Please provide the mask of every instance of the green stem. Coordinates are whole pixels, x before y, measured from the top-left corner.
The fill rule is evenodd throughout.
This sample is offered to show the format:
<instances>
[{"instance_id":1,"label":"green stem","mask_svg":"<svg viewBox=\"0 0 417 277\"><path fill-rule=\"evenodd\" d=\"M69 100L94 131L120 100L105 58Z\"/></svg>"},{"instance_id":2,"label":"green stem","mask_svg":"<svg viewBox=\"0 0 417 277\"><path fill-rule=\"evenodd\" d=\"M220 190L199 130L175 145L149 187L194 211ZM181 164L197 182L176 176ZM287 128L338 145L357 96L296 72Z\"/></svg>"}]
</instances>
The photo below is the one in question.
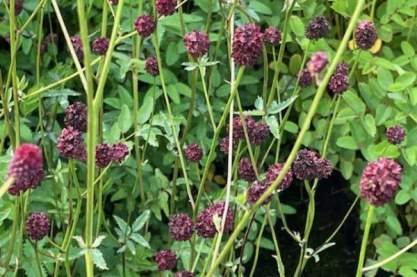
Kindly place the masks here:
<instances>
[{"instance_id":1,"label":"green stem","mask_svg":"<svg viewBox=\"0 0 417 277\"><path fill-rule=\"evenodd\" d=\"M366 223L363 236L358 264L357 268L356 277L361 277L362 275L364 262L365 260L366 249L370 231L373 219L374 209L375 209L373 205L369 205L368 208Z\"/></svg>"},{"instance_id":2,"label":"green stem","mask_svg":"<svg viewBox=\"0 0 417 277\"><path fill-rule=\"evenodd\" d=\"M202 84L205 98L206 100L207 108L209 115L210 120L214 131L215 129L216 131L216 126L213 115L212 107L210 103L210 100L207 88L206 83L204 76L206 74L204 74L202 66L198 66L200 74Z\"/></svg>"},{"instance_id":3,"label":"green stem","mask_svg":"<svg viewBox=\"0 0 417 277\"><path fill-rule=\"evenodd\" d=\"M285 268L282 260L279 246L274 227L273 223L272 225L272 220L270 214L269 207L265 212L270 229L272 236L276 253L276 257L275 257L277 264L280 277L285 277Z\"/></svg>"},{"instance_id":4,"label":"green stem","mask_svg":"<svg viewBox=\"0 0 417 277\"><path fill-rule=\"evenodd\" d=\"M37 267L39 274L40 277L44 276L43 275L41 264L38 251L38 246L37 242L33 242L32 245L34 249L35 253L35 258Z\"/></svg>"}]
</instances>

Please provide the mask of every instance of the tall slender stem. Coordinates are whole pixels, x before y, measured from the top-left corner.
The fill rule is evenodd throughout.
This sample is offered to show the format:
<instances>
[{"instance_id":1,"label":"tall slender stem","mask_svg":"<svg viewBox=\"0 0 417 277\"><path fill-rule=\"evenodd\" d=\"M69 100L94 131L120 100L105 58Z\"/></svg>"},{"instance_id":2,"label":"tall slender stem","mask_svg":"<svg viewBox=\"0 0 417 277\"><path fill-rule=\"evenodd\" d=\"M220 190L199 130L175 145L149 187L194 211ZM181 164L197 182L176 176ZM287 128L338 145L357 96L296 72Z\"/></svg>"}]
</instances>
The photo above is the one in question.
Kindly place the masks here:
<instances>
[{"instance_id":1,"label":"tall slender stem","mask_svg":"<svg viewBox=\"0 0 417 277\"><path fill-rule=\"evenodd\" d=\"M367 215L366 223L363 236L358 264L357 268L356 277L361 277L362 275L364 262L365 260L366 249L370 231L373 219L374 209L375 209L373 205L369 204Z\"/></svg>"}]
</instances>

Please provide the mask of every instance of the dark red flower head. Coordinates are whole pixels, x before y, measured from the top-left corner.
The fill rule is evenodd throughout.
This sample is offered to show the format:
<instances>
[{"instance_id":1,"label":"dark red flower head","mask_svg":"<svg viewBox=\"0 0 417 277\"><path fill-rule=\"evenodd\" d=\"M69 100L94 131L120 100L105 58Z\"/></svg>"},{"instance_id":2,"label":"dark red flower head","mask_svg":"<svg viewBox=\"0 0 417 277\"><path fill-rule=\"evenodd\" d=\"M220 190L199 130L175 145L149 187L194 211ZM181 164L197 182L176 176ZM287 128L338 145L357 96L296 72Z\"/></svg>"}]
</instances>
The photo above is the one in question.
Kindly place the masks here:
<instances>
[{"instance_id":1,"label":"dark red flower head","mask_svg":"<svg viewBox=\"0 0 417 277\"><path fill-rule=\"evenodd\" d=\"M146 15L142 15L137 18L135 22L135 29L137 30L138 34L144 38L148 37L155 31L156 27L156 23L155 19L151 16Z\"/></svg>"},{"instance_id":2,"label":"dark red flower head","mask_svg":"<svg viewBox=\"0 0 417 277\"><path fill-rule=\"evenodd\" d=\"M268 43L274 45L278 44L281 40L281 34L280 30L272 26L269 26L264 32L263 39L265 43Z\"/></svg>"},{"instance_id":3,"label":"dark red flower head","mask_svg":"<svg viewBox=\"0 0 417 277\"><path fill-rule=\"evenodd\" d=\"M246 157L245 157L241 159L239 164L239 168L238 173L239 171L239 176L243 179L249 182L252 182L256 180L256 175L250 159Z\"/></svg>"},{"instance_id":4,"label":"dark red flower head","mask_svg":"<svg viewBox=\"0 0 417 277\"><path fill-rule=\"evenodd\" d=\"M292 165L292 170L297 179L302 180L311 180L316 178L320 179L327 178L331 175L333 168L329 161L320 157L317 152L307 149L303 149L298 152L297 156Z\"/></svg>"},{"instance_id":5,"label":"dark red flower head","mask_svg":"<svg viewBox=\"0 0 417 277\"><path fill-rule=\"evenodd\" d=\"M193 223L191 219L187 214L183 213L179 213L179 214L174 215L170 218L169 225L169 231L172 238L173 239L179 241L185 241L190 239L193 233L194 227L193 228Z\"/></svg>"},{"instance_id":6,"label":"dark red flower head","mask_svg":"<svg viewBox=\"0 0 417 277\"><path fill-rule=\"evenodd\" d=\"M202 159L203 155L203 151L201 147L198 144L194 143L186 146L185 151L185 155L188 160L192 162L198 162Z\"/></svg>"},{"instance_id":7,"label":"dark red flower head","mask_svg":"<svg viewBox=\"0 0 417 277\"><path fill-rule=\"evenodd\" d=\"M45 53L48 49L49 46L52 42L52 44L56 43L58 39L58 35L54 33L49 33L47 36L46 35L42 41L40 48L41 53Z\"/></svg>"},{"instance_id":8,"label":"dark red flower head","mask_svg":"<svg viewBox=\"0 0 417 277\"><path fill-rule=\"evenodd\" d=\"M328 57L326 53L324 52L317 52L315 53L314 53L307 64L307 69L309 70L310 74L314 75L319 73L325 68L328 63Z\"/></svg>"},{"instance_id":9,"label":"dark red flower head","mask_svg":"<svg viewBox=\"0 0 417 277\"><path fill-rule=\"evenodd\" d=\"M158 252L157 251L155 258L155 260L158 266L159 270L170 270L175 268L176 267L177 259L176 255L173 251L169 250L162 250Z\"/></svg>"},{"instance_id":10,"label":"dark red flower head","mask_svg":"<svg viewBox=\"0 0 417 277\"><path fill-rule=\"evenodd\" d=\"M347 64L345 63L340 63L342 64L338 64L335 73L332 75L327 87L329 92L336 93L342 93L346 91L349 87L349 79L348 74L349 69Z\"/></svg>"},{"instance_id":11,"label":"dark red flower head","mask_svg":"<svg viewBox=\"0 0 417 277\"><path fill-rule=\"evenodd\" d=\"M92 44L92 49L95 54L100 55L105 55L105 54L107 51L109 44L109 39L105 37L99 37L94 40Z\"/></svg>"},{"instance_id":12,"label":"dark red flower head","mask_svg":"<svg viewBox=\"0 0 417 277\"><path fill-rule=\"evenodd\" d=\"M75 52L77 56L79 61L82 62L83 60L83 46L82 41L79 35L75 35L70 38L70 39Z\"/></svg>"},{"instance_id":13,"label":"dark red flower head","mask_svg":"<svg viewBox=\"0 0 417 277\"><path fill-rule=\"evenodd\" d=\"M229 137L227 136L221 139L219 145L221 153L222 152L227 155L229 151ZM232 144L233 148L236 144L236 140L234 139L233 139Z\"/></svg>"},{"instance_id":14,"label":"dark red flower head","mask_svg":"<svg viewBox=\"0 0 417 277\"><path fill-rule=\"evenodd\" d=\"M153 56L147 58L145 64L145 68L146 72L153 76L155 76L159 75L159 71L157 59Z\"/></svg>"},{"instance_id":15,"label":"dark red flower head","mask_svg":"<svg viewBox=\"0 0 417 277\"><path fill-rule=\"evenodd\" d=\"M237 64L244 66L251 66L255 64L262 51L263 39L263 35L259 26L255 24L251 23L240 26L237 28L233 36L232 53L233 58Z\"/></svg>"},{"instance_id":16,"label":"dark red flower head","mask_svg":"<svg viewBox=\"0 0 417 277\"><path fill-rule=\"evenodd\" d=\"M256 122L255 126L249 130L249 139L252 144L256 145L260 145L269 137L270 131L269 126L266 124L262 122Z\"/></svg>"},{"instance_id":17,"label":"dark red flower head","mask_svg":"<svg viewBox=\"0 0 417 277\"><path fill-rule=\"evenodd\" d=\"M195 277L195 275L191 272L187 271L183 271L181 272L177 272L175 275L175 277Z\"/></svg>"},{"instance_id":18,"label":"dark red flower head","mask_svg":"<svg viewBox=\"0 0 417 277\"><path fill-rule=\"evenodd\" d=\"M256 181L248 188L247 193L247 201L249 204L253 204L257 202L261 196L265 193L265 192L269 187L271 185L264 181ZM263 203L263 204L267 204L271 201L272 197L272 195L268 196Z\"/></svg>"},{"instance_id":19,"label":"dark red flower head","mask_svg":"<svg viewBox=\"0 0 417 277\"><path fill-rule=\"evenodd\" d=\"M156 3L156 9L158 14L161 15L167 16L171 15L175 12L176 6L176 0L157 0Z\"/></svg>"},{"instance_id":20,"label":"dark red flower head","mask_svg":"<svg viewBox=\"0 0 417 277\"><path fill-rule=\"evenodd\" d=\"M26 232L27 234L30 238L31 239L35 241L39 241L40 240L48 234L50 223L49 225L49 220L46 214L42 212L34 212L36 213L31 213L26 222Z\"/></svg>"},{"instance_id":21,"label":"dark red flower head","mask_svg":"<svg viewBox=\"0 0 417 277\"><path fill-rule=\"evenodd\" d=\"M36 188L40 184L42 180L44 175L43 166L43 159L42 152L41 148L36 145L30 144L22 144L15 151L14 155L9 164L8 173L8 177L14 178L14 182L9 189L9 192L13 195L17 195L31 188Z\"/></svg>"},{"instance_id":22,"label":"dark red flower head","mask_svg":"<svg viewBox=\"0 0 417 277\"><path fill-rule=\"evenodd\" d=\"M390 127L386 130L386 136L388 140L391 144L400 144L405 138L406 132L405 134L405 129L399 125L394 126Z\"/></svg>"},{"instance_id":23,"label":"dark red flower head","mask_svg":"<svg viewBox=\"0 0 417 277\"><path fill-rule=\"evenodd\" d=\"M186 48L188 52L192 57L197 58L204 56L208 51L210 44L210 43L208 35L200 31L193 31L191 32L186 34L184 38L184 43Z\"/></svg>"},{"instance_id":24,"label":"dark red flower head","mask_svg":"<svg viewBox=\"0 0 417 277\"><path fill-rule=\"evenodd\" d=\"M371 204L375 206L380 206L385 204L392 200L399 186L401 179L402 169L400 165L392 159L384 158L379 158L377 161L369 163L365 168L362 175L360 183L360 193L361 197L367 200Z\"/></svg>"},{"instance_id":25,"label":"dark red flower head","mask_svg":"<svg viewBox=\"0 0 417 277\"><path fill-rule=\"evenodd\" d=\"M112 162L117 163L121 163L125 160L129 153L129 149L127 145L123 143L116 143L111 146L111 158Z\"/></svg>"},{"instance_id":26,"label":"dark red flower head","mask_svg":"<svg viewBox=\"0 0 417 277\"><path fill-rule=\"evenodd\" d=\"M109 144L98 144L96 147L96 165L100 168L104 168L110 164L111 162L116 163L121 163L126 157L129 153L129 150L126 144L121 143L111 145Z\"/></svg>"},{"instance_id":27,"label":"dark red flower head","mask_svg":"<svg viewBox=\"0 0 417 277\"><path fill-rule=\"evenodd\" d=\"M300 87L306 87L312 84L313 83L313 79L311 74L310 74L309 70L305 69L304 69L299 72L299 81L298 83Z\"/></svg>"},{"instance_id":28,"label":"dark red flower head","mask_svg":"<svg viewBox=\"0 0 417 277\"><path fill-rule=\"evenodd\" d=\"M232 123L233 125L233 133L232 135L234 140L244 140L245 138L244 127L242 122L240 116L235 116ZM249 116L245 116L247 117L244 117L245 122L245 126L249 136L250 136L251 130L255 128L256 126L256 122L253 117ZM226 128L229 129L229 127Z\"/></svg>"},{"instance_id":29,"label":"dark red flower head","mask_svg":"<svg viewBox=\"0 0 417 277\"><path fill-rule=\"evenodd\" d=\"M221 221L225 207L225 202L217 202L212 205L204 210L198 215L197 220L195 227L198 235L205 238L213 238L217 232L216 226L213 221L213 217L217 217L218 221L221 222ZM227 213L224 231L225 233L229 233L232 230L234 217L233 210L229 207Z\"/></svg>"},{"instance_id":30,"label":"dark red flower head","mask_svg":"<svg viewBox=\"0 0 417 277\"><path fill-rule=\"evenodd\" d=\"M266 181L268 184L272 184L276 179L281 171L283 167L283 164L279 163L277 163L270 166L266 174ZM293 180L293 174L291 170L289 170L286 174L284 178L278 187L281 190L288 188L291 184Z\"/></svg>"},{"instance_id":31,"label":"dark red flower head","mask_svg":"<svg viewBox=\"0 0 417 277\"><path fill-rule=\"evenodd\" d=\"M375 43L377 39L377 31L373 22L366 20L364 20L359 23L354 33L354 38L357 46L361 49L370 49Z\"/></svg>"},{"instance_id":32,"label":"dark red flower head","mask_svg":"<svg viewBox=\"0 0 417 277\"><path fill-rule=\"evenodd\" d=\"M330 29L330 25L326 18L322 16L319 16L312 19L306 28L305 34L308 39L313 40L317 40L324 37L329 33Z\"/></svg>"},{"instance_id":33,"label":"dark red flower head","mask_svg":"<svg viewBox=\"0 0 417 277\"><path fill-rule=\"evenodd\" d=\"M63 129L57 141L57 145L58 151L63 157L70 159L74 159L82 161L85 161L86 157L86 148L84 142L83 135L82 137L82 132L70 126Z\"/></svg>"},{"instance_id":34,"label":"dark red flower head","mask_svg":"<svg viewBox=\"0 0 417 277\"><path fill-rule=\"evenodd\" d=\"M65 109L65 113L64 124L68 127L72 127L82 132L85 132L87 128L87 107L84 103L80 102L74 102L74 103L70 105Z\"/></svg>"}]
</instances>

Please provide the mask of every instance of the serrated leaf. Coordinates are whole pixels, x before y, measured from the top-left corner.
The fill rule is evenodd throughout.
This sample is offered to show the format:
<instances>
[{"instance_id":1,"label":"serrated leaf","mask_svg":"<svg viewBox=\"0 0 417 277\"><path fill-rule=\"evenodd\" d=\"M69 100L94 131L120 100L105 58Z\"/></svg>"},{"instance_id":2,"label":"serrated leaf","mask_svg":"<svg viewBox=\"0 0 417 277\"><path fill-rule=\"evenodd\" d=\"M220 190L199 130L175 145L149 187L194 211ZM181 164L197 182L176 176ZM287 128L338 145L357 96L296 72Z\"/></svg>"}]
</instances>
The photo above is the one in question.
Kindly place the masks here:
<instances>
[{"instance_id":1,"label":"serrated leaf","mask_svg":"<svg viewBox=\"0 0 417 277\"><path fill-rule=\"evenodd\" d=\"M97 237L94 241L92 246L93 248L97 248L101 245L102 241L107 237L105 235L101 235Z\"/></svg>"},{"instance_id":2,"label":"serrated leaf","mask_svg":"<svg viewBox=\"0 0 417 277\"><path fill-rule=\"evenodd\" d=\"M74 238L77 242L80 248L84 249L87 248L87 247L82 237L80 236L73 236L73 240Z\"/></svg>"},{"instance_id":3,"label":"serrated leaf","mask_svg":"<svg viewBox=\"0 0 417 277\"><path fill-rule=\"evenodd\" d=\"M142 228L147 221L148 221L150 216L150 212L149 210L145 210L134 222L132 225L132 228L133 232L137 232L142 229Z\"/></svg>"},{"instance_id":4,"label":"serrated leaf","mask_svg":"<svg viewBox=\"0 0 417 277\"><path fill-rule=\"evenodd\" d=\"M280 112L289 106L297 99L297 96L293 96L280 103L279 104L275 101L272 102L271 106L268 111L268 114L276 114Z\"/></svg>"},{"instance_id":5,"label":"serrated leaf","mask_svg":"<svg viewBox=\"0 0 417 277\"><path fill-rule=\"evenodd\" d=\"M91 252L92 257L93 261L93 262L99 269L104 270L108 270L107 264L105 260L101 251L97 249L92 249Z\"/></svg>"},{"instance_id":6,"label":"serrated leaf","mask_svg":"<svg viewBox=\"0 0 417 277\"><path fill-rule=\"evenodd\" d=\"M276 117L274 116L268 116L265 120L265 121L269 127L270 132L273 134L276 139L279 139L279 133L280 133L278 121Z\"/></svg>"},{"instance_id":7,"label":"serrated leaf","mask_svg":"<svg viewBox=\"0 0 417 277\"><path fill-rule=\"evenodd\" d=\"M129 231L130 227L128 225L124 220L119 217L115 215L113 216L116 221L116 222L120 229L123 233L129 233Z\"/></svg>"},{"instance_id":8,"label":"serrated leaf","mask_svg":"<svg viewBox=\"0 0 417 277\"><path fill-rule=\"evenodd\" d=\"M146 248L151 248L148 242L144 237L137 233L133 233L130 238L142 246Z\"/></svg>"}]
</instances>

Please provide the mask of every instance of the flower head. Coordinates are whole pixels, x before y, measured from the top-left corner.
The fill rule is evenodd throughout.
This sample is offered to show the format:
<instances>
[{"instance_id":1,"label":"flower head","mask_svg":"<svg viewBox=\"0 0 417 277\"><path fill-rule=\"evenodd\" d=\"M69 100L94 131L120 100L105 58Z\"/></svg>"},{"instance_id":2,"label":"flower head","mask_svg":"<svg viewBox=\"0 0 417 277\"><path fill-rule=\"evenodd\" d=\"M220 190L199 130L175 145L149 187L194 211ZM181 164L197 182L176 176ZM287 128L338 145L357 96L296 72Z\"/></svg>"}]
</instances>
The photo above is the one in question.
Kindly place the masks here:
<instances>
[{"instance_id":1,"label":"flower head","mask_svg":"<svg viewBox=\"0 0 417 277\"><path fill-rule=\"evenodd\" d=\"M74 159L82 161L85 161L86 157L86 148L84 142L83 135L82 137L82 132L70 126L65 128L61 132L60 136L58 137L57 144L58 152L64 157L70 159Z\"/></svg>"},{"instance_id":2,"label":"flower head","mask_svg":"<svg viewBox=\"0 0 417 277\"><path fill-rule=\"evenodd\" d=\"M280 30L272 26L270 26L264 31L263 40L266 44L267 43L274 45L278 44L281 40L281 34Z\"/></svg>"},{"instance_id":3,"label":"flower head","mask_svg":"<svg viewBox=\"0 0 417 277\"><path fill-rule=\"evenodd\" d=\"M267 124L260 122L256 122L255 126L249 130L249 139L252 144L256 145L260 145L269 137L270 131L269 127Z\"/></svg>"},{"instance_id":4,"label":"flower head","mask_svg":"<svg viewBox=\"0 0 417 277\"><path fill-rule=\"evenodd\" d=\"M208 35L200 31L193 31L191 32L186 34L184 38L184 43L187 50L189 54L195 58L198 58L204 56L208 51L210 44L210 43Z\"/></svg>"},{"instance_id":5,"label":"flower head","mask_svg":"<svg viewBox=\"0 0 417 277\"><path fill-rule=\"evenodd\" d=\"M8 173L8 177L14 178L14 182L9 189L9 192L14 195L17 195L31 188L36 188L41 182L44 176L42 151L40 147L32 144L21 144L16 150L12 159L9 164Z\"/></svg>"},{"instance_id":6,"label":"flower head","mask_svg":"<svg viewBox=\"0 0 417 277\"><path fill-rule=\"evenodd\" d=\"M400 144L405 138L406 132L405 134L405 129L399 125L394 126L390 127L386 130L386 136L388 140L391 144Z\"/></svg>"},{"instance_id":7,"label":"flower head","mask_svg":"<svg viewBox=\"0 0 417 277\"><path fill-rule=\"evenodd\" d=\"M135 29L137 30L138 34L144 38L148 37L155 31L156 27L156 23L155 19L151 16L147 15L142 15L137 18L135 22Z\"/></svg>"},{"instance_id":8,"label":"flower head","mask_svg":"<svg viewBox=\"0 0 417 277\"><path fill-rule=\"evenodd\" d=\"M83 52L83 46L82 41L79 35L75 35L70 38L70 39L75 52L77 57L78 57L78 59L81 63L83 60L84 55Z\"/></svg>"},{"instance_id":9,"label":"flower head","mask_svg":"<svg viewBox=\"0 0 417 277\"><path fill-rule=\"evenodd\" d=\"M157 251L155 258L155 260L158 266L159 270L170 270L175 268L176 267L177 259L176 255L173 251L169 250L162 250L158 252Z\"/></svg>"},{"instance_id":10,"label":"flower head","mask_svg":"<svg viewBox=\"0 0 417 277\"><path fill-rule=\"evenodd\" d=\"M158 14L161 15L167 16L171 15L175 12L176 6L176 0L157 0L156 3L156 9Z\"/></svg>"},{"instance_id":11,"label":"flower head","mask_svg":"<svg viewBox=\"0 0 417 277\"><path fill-rule=\"evenodd\" d=\"M45 36L41 43L40 49L41 53L45 53L48 49L49 45L52 43L56 43L58 39L58 35L54 33L50 33L46 36Z\"/></svg>"},{"instance_id":12,"label":"flower head","mask_svg":"<svg viewBox=\"0 0 417 277\"><path fill-rule=\"evenodd\" d=\"M295 160L293 163L292 168L293 172L297 179L302 180L311 180L317 178L319 179L328 178L332 172L333 168L329 161L320 157L317 152L307 149L303 149L299 151Z\"/></svg>"},{"instance_id":13,"label":"flower head","mask_svg":"<svg viewBox=\"0 0 417 277\"><path fill-rule=\"evenodd\" d=\"M309 71L310 70L304 69L299 72L299 80L298 82L300 87L306 87L312 84L313 82L313 78Z\"/></svg>"},{"instance_id":14,"label":"flower head","mask_svg":"<svg viewBox=\"0 0 417 277\"><path fill-rule=\"evenodd\" d=\"M112 160L112 148L110 144L98 144L96 147L96 154L95 152L96 160L96 165L100 168L104 168L110 164Z\"/></svg>"},{"instance_id":15,"label":"flower head","mask_svg":"<svg viewBox=\"0 0 417 277\"><path fill-rule=\"evenodd\" d=\"M272 184L278 176L281 171L283 167L283 164L279 163L277 163L270 166L266 174L266 181L268 184ZM291 170L289 170L284 177L279 186L279 190L284 190L290 186L293 180L293 174Z\"/></svg>"},{"instance_id":16,"label":"flower head","mask_svg":"<svg viewBox=\"0 0 417 277\"><path fill-rule=\"evenodd\" d=\"M31 239L35 241L39 241L40 240L48 234L50 223L49 225L49 220L46 214L42 212L34 212L36 213L31 213L26 222L26 232L27 234L30 238Z\"/></svg>"},{"instance_id":17,"label":"flower head","mask_svg":"<svg viewBox=\"0 0 417 277\"><path fill-rule=\"evenodd\" d=\"M87 107L84 103L80 102L74 102L74 103L70 105L65 109L65 113L64 124L68 127L72 127L82 132L85 132L87 128Z\"/></svg>"},{"instance_id":18,"label":"flower head","mask_svg":"<svg viewBox=\"0 0 417 277\"><path fill-rule=\"evenodd\" d=\"M227 155L229 151L229 137L227 136L221 139L219 145L221 153L222 152ZM233 139L232 142L232 143L233 148L236 144L236 140Z\"/></svg>"},{"instance_id":19,"label":"flower head","mask_svg":"<svg viewBox=\"0 0 417 277\"><path fill-rule=\"evenodd\" d=\"M145 64L145 68L146 72L153 76L155 76L159 75L159 71L157 59L153 56L147 58Z\"/></svg>"},{"instance_id":20,"label":"flower head","mask_svg":"<svg viewBox=\"0 0 417 277\"><path fill-rule=\"evenodd\" d=\"M367 200L371 204L375 206L380 206L390 201L394 196L399 186L401 179L402 169L400 165L392 159L384 158L379 158L377 161L369 163L365 168L362 175L360 183L360 193L361 197Z\"/></svg>"},{"instance_id":21,"label":"flower head","mask_svg":"<svg viewBox=\"0 0 417 277\"><path fill-rule=\"evenodd\" d=\"M252 182L256 180L256 175L250 159L246 157L245 157L241 159L239 164L239 168L238 173L239 171L239 176L243 179L249 182Z\"/></svg>"},{"instance_id":22,"label":"flower head","mask_svg":"<svg viewBox=\"0 0 417 277\"><path fill-rule=\"evenodd\" d=\"M349 87L349 80L348 73L349 69L347 64L345 63L340 63L342 64L338 64L335 72L331 77L328 84L328 91L329 91L333 93L342 93L346 91Z\"/></svg>"},{"instance_id":23,"label":"flower head","mask_svg":"<svg viewBox=\"0 0 417 277\"><path fill-rule=\"evenodd\" d=\"M238 140L245 139L244 127L241 119L240 116L235 116L232 121L233 127L233 133L232 135L234 140ZM256 121L251 116L247 116L245 117L244 118L245 122L245 126L249 136L250 136L251 130L253 130L256 126ZM229 128L230 127L226 128L229 129Z\"/></svg>"},{"instance_id":24,"label":"flower head","mask_svg":"<svg viewBox=\"0 0 417 277\"><path fill-rule=\"evenodd\" d=\"M319 73L325 68L328 63L328 57L326 53L324 52L317 52L315 53L314 53L307 64L307 68L309 71L311 75L315 75Z\"/></svg>"},{"instance_id":25,"label":"flower head","mask_svg":"<svg viewBox=\"0 0 417 277\"><path fill-rule=\"evenodd\" d=\"M174 215L170 218L169 223L169 231L171 236L174 240L181 241L185 241L190 239L193 233L193 229L194 229L192 220L191 219L187 214L183 213L179 213L179 214Z\"/></svg>"},{"instance_id":26,"label":"flower head","mask_svg":"<svg viewBox=\"0 0 417 277\"><path fill-rule=\"evenodd\" d=\"M191 272L187 271L183 271L181 272L177 272L175 275L175 277L192 277L196 276Z\"/></svg>"},{"instance_id":27,"label":"flower head","mask_svg":"<svg viewBox=\"0 0 417 277\"><path fill-rule=\"evenodd\" d=\"M246 196L247 196L247 201L249 204L253 204L257 202L261 196L265 193L265 192L269 187L271 185L264 181L256 181L248 188ZM266 204L270 202L272 198L272 195L268 196L262 204Z\"/></svg>"},{"instance_id":28,"label":"flower head","mask_svg":"<svg viewBox=\"0 0 417 277\"><path fill-rule=\"evenodd\" d=\"M119 164L123 162L128 155L129 153L129 149L127 145L123 143L116 143L111 146L111 161Z\"/></svg>"},{"instance_id":29,"label":"flower head","mask_svg":"<svg viewBox=\"0 0 417 277\"><path fill-rule=\"evenodd\" d=\"M354 38L357 46L361 49L370 49L375 43L377 39L377 31L373 22L366 20L364 20L359 23L354 33Z\"/></svg>"},{"instance_id":30,"label":"flower head","mask_svg":"<svg viewBox=\"0 0 417 277\"><path fill-rule=\"evenodd\" d=\"M318 16L318 17L313 18L307 26L306 29L305 34L308 39L313 40L317 40L324 37L329 33L330 29L330 25L327 19L326 18L322 16Z\"/></svg>"},{"instance_id":31,"label":"flower head","mask_svg":"<svg viewBox=\"0 0 417 277\"><path fill-rule=\"evenodd\" d=\"M197 217L197 221L195 227L198 235L205 238L213 238L217 232L216 226L214 222L214 216L221 220L225 207L225 202L217 202L212 205L201 212ZM225 221L224 233L228 233L232 230L234 217L233 210L229 207L227 211L226 222Z\"/></svg>"},{"instance_id":32,"label":"flower head","mask_svg":"<svg viewBox=\"0 0 417 277\"><path fill-rule=\"evenodd\" d=\"M202 159L203 155L203 151L201 147L198 144L194 143L186 146L185 151L185 155L188 160L192 162L198 162Z\"/></svg>"},{"instance_id":33,"label":"flower head","mask_svg":"<svg viewBox=\"0 0 417 277\"><path fill-rule=\"evenodd\" d=\"M105 54L107 51L109 44L109 39L105 37L98 37L100 38L96 38L92 43L92 50L95 54L100 55L105 55Z\"/></svg>"},{"instance_id":34,"label":"flower head","mask_svg":"<svg viewBox=\"0 0 417 277\"><path fill-rule=\"evenodd\" d=\"M262 50L263 40L263 35L259 26L255 24L251 23L240 26L237 28L233 36L232 53L233 58L237 64L244 66L251 66L255 64Z\"/></svg>"}]
</instances>

